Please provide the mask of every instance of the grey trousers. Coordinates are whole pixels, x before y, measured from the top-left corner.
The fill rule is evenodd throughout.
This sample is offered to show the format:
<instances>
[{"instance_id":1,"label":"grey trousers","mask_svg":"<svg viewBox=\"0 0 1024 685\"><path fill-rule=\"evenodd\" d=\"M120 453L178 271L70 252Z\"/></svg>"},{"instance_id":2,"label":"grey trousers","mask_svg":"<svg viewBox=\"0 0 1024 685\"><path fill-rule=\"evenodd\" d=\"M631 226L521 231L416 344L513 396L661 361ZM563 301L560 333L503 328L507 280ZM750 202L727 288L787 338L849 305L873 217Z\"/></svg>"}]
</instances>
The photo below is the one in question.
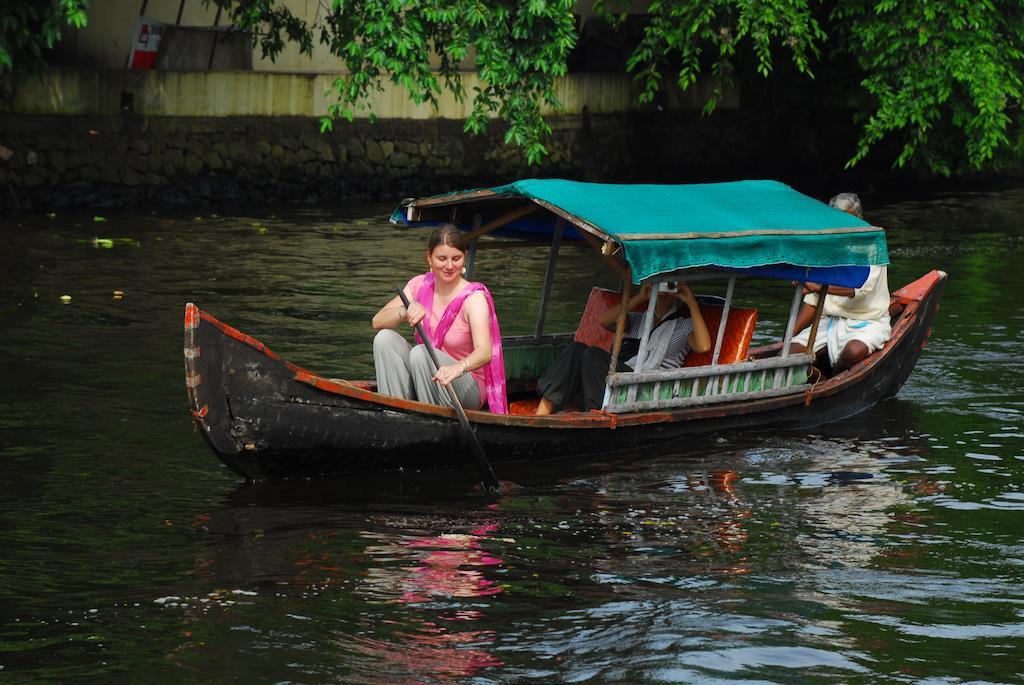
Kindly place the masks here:
<instances>
[{"instance_id":1,"label":"grey trousers","mask_svg":"<svg viewBox=\"0 0 1024 685\"><path fill-rule=\"evenodd\" d=\"M382 394L444 406L453 406L447 390L431 378L436 371L425 345L412 346L403 336L391 329L383 329L378 332L373 341L373 352L378 390ZM470 373L466 373L454 380L451 384L465 409L480 409L483 403L477 383ZM441 365L447 365L457 362L451 356L440 350L435 350Z\"/></svg>"}]
</instances>

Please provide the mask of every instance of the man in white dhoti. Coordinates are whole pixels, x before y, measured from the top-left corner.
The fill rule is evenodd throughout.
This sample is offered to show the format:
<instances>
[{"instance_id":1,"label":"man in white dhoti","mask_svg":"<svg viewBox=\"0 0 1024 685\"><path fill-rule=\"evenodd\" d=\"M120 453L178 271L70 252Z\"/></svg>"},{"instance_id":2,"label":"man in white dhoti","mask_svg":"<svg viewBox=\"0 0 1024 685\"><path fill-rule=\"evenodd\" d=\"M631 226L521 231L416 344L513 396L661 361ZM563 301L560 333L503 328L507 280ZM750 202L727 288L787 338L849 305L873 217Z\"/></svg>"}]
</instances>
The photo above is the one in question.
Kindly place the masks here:
<instances>
[{"instance_id":1,"label":"man in white dhoti","mask_svg":"<svg viewBox=\"0 0 1024 685\"><path fill-rule=\"evenodd\" d=\"M888 309L890 301L886 266L871 266L865 284L858 288L829 286L814 346L815 354L827 347L833 375L849 369L889 341L891 330ZM812 320L822 285L808 282L804 286L804 302L794 329L800 332L792 338L791 353L800 353L806 350ZM862 209L858 195L851 193L842 193L830 199L830 205L862 219Z\"/></svg>"}]
</instances>

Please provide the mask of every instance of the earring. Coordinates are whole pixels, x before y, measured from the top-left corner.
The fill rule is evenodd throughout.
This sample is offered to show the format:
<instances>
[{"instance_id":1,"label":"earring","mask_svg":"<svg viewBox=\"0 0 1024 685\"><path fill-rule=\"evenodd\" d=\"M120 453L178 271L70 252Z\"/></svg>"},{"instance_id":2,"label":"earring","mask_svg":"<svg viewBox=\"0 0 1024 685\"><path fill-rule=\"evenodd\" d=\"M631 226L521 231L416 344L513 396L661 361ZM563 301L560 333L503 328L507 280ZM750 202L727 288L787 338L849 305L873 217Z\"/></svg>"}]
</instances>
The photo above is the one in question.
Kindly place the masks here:
<instances>
[{"instance_id":1,"label":"earring","mask_svg":"<svg viewBox=\"0 0 1024 685\"><path fill-rule=\"evenodd\" d=\"M463 267L461 271L461 272L464 276L467 272L467 267Z\"/></svg>"}]
</instances>

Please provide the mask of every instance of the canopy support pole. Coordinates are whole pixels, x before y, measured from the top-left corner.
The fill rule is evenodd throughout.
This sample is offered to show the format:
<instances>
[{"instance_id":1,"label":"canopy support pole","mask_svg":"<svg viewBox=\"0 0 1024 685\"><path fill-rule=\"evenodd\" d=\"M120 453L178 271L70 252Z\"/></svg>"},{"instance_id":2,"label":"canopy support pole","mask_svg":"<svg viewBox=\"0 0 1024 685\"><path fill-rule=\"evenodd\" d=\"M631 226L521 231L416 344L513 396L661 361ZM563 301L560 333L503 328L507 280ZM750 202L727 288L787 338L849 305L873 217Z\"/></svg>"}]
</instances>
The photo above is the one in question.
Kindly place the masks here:
<instances>
[{"instance_id":1,"label":"canopy support pole","mask_svg":"<svg viewBox=\"0 0 1024 685\"><path fill-rule=\"evenodd\" d=\"M465 276L466 280L471 280L472 278L478 246L478 240L474 240L469 244L468 253L466 256L466 272ZM475 214L473 221L473 230L478 229L482 221L482 214Z\"/></svg>"},{"instance_id":2,"label":"canopy support pole","mask_svg":"<svg viewBox=\"0 0 1024 685\"><path fill-rule=\"evenodd\" d=\"M635 371L643 371L652 328L660 287L660 283L652 283L647 309L645 313L641 334L640 343L636 358ZM635 401L637 388L634 384L627 389L627 401L631 402Z\"/></svg>"},{"instance_id":3,"label":"canopy support pole","mask_svg":"<svg viewBox=\"0 0 1024 685\"><path fill-rule=\"evenodd\" d=\"M631 296L631 275L628 271L622 280L622 294L619 311L616 322L616 329L611 351L608 373L609 377L616 372L618 363L628 310L628 303ZM602 407L607 407L610 401L611 386L606 383L606 390Z\"/></svg>"},{"instance_id":4,"label":"canopy support pole","mask_svg":"<svg viewBox=\"0 0 1024 685\"><path fill-rule=\"evenodd\" d=\"M790 356L790 345L793 341L793 334L799 332L793 330L797 323L797 316L800 311L800 307L804 300L804 281L799 281L793 293L793 304L790 305L790 317L785 324L785 334L782 338L782 350L779 356ZM785 382L786 386L790 385L793 381L793 370L792 368L785 373Z\"/></svg>"},{"instance_id":5,"label":"canopy support pole","mask_svg":"<svg viewBox=\"0 0 1024 685\"><path fill-rule=\"evenodd\" d=\"M660 286L658 282L651 284L651 291L642 327L640 342L636 358L637 360L635 370L639 371L643 369L649 343L650 335L653 328L653 323Z\"/></svg>"},{"instance_id":6,"label":"canopy support pole","mask_svg":"<svg viewBox=\"0 0 1024 685\"><path fill-rule=\"evenodd\" d=\"M711 366L717 366L719 361L720 353L723 342L723 338L727 323L733 297L736 280L736 276L730 276L728 283L724 305L717 333L715 346L711 362ZM712 383L711 393L716 394L718 390L719 377L715 377Z\"/></svg>"},{"instance_id":7,"label":"canopy support pole","mask_svg":"<svg viewBox=\"0 0 1024 685\"><path fill-rule=\"evenodd\" d=\"M815 310L814 317L812 321L805 352L809 357L811 365L814 364L816 357L814 350L814 346L821 317L824 309L825 299L828 293L829 284L822 284L821 289L818 295L818 300ZM793 370L791 367L786 373L786 380L788 386L792 378ZM776 371L775 375L776 387L782 371ZM788 354L789 343L784 344L783 354ZM797 293L802 293L803 283L799 283L797 289ZM795 298L795 302L800 301Z\"/></svg>"},{"instance_id":8,"label":"canopy support pole","mask_svg":"<svg viewBox=\"0 0 1024 685\"><path fill-rule=\"evenodd\" d=\"M464 239L468 242L474 241L481 236L502 227L511 222L522 217L539 210L539 206L531 202L527 205L511 211L465 234Z\"/></svg>"},{"instance_id":9,"label":"canopy support pole","mask_svg":"<svg viewBox=\"0 0 1024 685\"><path fill-rule=\"evenodd\" d=\"M555 273L557 258L566 220L560 217L556 221L551 243L547 268L541 298L535 332L535 338L539 339L543 334L545 320Z\"/></svg>"},{"instance_id":10,"label":"canopy support pole","mask_svg":"<svg viewBox=\"0 0 1024 685\"><path fill-rule=\"evenodd\" d=\"M793 331L799 309L802 301L804 282L802 281L796 283L787 325L784 336L783 344L780 356L787 357L790 353L789 349L793 335L798 331Z\"/></svg>"},{"instance_id":11,"label":"canopy support pole","mask_svg":"<svg viewBox=\"0 0 1024 685\"><path fill-rule=\"evenodd\" d=\"M736 281L736 276L729 277L725 300L716 338L716 342L711 363L712 367L718 365L723 340L722 339L726 328Z\"/></svg>"},{"instance_id":12,"label":"canopy support pole","mask_svg":"<svg viewBox=\"0 0 1024 685\"><path fill-rule=\"evenodd\" d=\"M808 346L807 351L813 356L816 337L829 288L829 284L822 284L819 293L813 321L811 325L811 329L808 338Z\"/></svg>"},{"instance_id":13,"label":"canopy support pole","mask_svg":"<svg viewBox=\"0 0 1024 685\"><path fill-rule=\"evenodd\" d=\"M650 345L650 333L654 327L654 312L657 308L657 295L660 290L660 283L652 283L650 286L650 296L647 300L647 310L643 316L643 327L640 331L640 347L637 351L637 359L635 371L643 371L647 359L647 349ZM629 391L629 401L636 399L636 387L631 387Z\"/></svg>"}]
</instances>

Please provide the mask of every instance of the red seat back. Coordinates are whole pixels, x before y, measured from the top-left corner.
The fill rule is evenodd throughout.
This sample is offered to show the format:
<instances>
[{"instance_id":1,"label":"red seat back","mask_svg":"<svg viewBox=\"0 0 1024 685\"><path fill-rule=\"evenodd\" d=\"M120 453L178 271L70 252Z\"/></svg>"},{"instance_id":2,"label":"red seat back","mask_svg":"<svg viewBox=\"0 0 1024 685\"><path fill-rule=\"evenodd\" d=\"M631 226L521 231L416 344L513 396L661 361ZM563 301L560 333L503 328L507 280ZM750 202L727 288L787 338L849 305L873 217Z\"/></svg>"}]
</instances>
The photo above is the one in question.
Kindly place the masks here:
<instances>
[{"instance_id":1,"label":"red seat back","mask_svg":"<svg viewBox=\"0 0 1024 685\"><path fill-rule=\"evenodd\" d=\"M621 298L620 293L593 287L573 340L610 350L614 334L600 326L599 321L602 314L611 306L617 306ZM731 307L719 358L719 364L728 364L742 361L746 358L756 324L758 313L756 309ZM710 364L723 308L719 305L711 305L702 303L700 307L710 334L712 350L703 354L693 353L688 354L684 366L690 367ZM643 311L647 305L642 305L633 311Z\"/></svg>"}]
</instances>

